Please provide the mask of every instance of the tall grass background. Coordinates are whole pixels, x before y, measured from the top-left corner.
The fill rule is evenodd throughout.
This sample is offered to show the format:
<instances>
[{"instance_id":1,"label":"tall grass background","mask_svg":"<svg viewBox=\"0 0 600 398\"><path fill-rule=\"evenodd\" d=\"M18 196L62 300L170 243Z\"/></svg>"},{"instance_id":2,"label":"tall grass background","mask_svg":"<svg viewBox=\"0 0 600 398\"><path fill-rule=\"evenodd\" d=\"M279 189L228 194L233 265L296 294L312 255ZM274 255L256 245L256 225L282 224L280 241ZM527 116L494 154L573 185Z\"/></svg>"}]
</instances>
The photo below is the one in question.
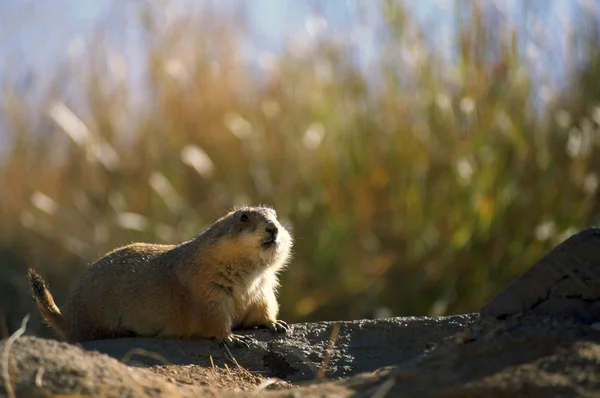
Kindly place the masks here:
<instances>
[{"instance_id":1,"label":"tall grass background","mask_svg":"<svg viewBox=\"0 0 600 398\"><path fill-rule=\"evenodd\" d=\"M235 204L272 204L296 236L294 261L283 275L280 293L281 317L288 321L349 319L389 315L439 315L476 311L503 286L567 236L598 222L600 94L599 16L596 2L577 2L577 19L561 31L539 23L546 9L537 1L522 1L523 27L505 17L492 1L455 1L448 10L457 28L441 41L431 39L437 21L416 21L408 1L379 1L368 7L379 22L375 28L364 10L361 30L336 34L318 33L326 20L315 17L307 26L315 34L307 41L289 39L281 52L243 54L251 29L244 15L253 2L239 2L229 14L208 6L179 13L169 13L170 2L138 3L128 9L141 43L134 57L113 44L122 20L99 25L76 57L64 56L57 68L29 75L15 63L6 63L2 77L0 139L0 309L7 321L3 333L16 329L24 313L33 310L27 291L25 269L34 266L47 277L59 303L63 302L70 287L92 261L113 248L134 241L176 243L191 238ZM376 35L376 54L366 62L359 45L366 28ZM32 330L47 333L38 323ZM119 2L111 12L120 14Z\"/></svg>"}]
</instances>

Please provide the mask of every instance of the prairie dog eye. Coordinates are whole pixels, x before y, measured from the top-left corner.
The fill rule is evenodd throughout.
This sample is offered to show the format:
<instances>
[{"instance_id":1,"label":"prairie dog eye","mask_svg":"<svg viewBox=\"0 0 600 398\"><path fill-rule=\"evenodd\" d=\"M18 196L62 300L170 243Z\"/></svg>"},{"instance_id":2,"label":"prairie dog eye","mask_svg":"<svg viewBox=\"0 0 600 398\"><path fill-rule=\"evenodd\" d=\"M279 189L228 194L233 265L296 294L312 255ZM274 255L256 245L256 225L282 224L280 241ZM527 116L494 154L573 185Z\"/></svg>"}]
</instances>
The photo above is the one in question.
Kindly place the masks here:
<instances>
[{"instance_id":1,"label":"prairie dog eye","mask_svg":"<svg viewBox=\"0 0 600 398\"><path fill-rule=\"evenodd\" d=\"M245 223L249 221L249 218L247 214L246 213L242 213L240 217L240 221Z\"/></svg>"}]
</instances>

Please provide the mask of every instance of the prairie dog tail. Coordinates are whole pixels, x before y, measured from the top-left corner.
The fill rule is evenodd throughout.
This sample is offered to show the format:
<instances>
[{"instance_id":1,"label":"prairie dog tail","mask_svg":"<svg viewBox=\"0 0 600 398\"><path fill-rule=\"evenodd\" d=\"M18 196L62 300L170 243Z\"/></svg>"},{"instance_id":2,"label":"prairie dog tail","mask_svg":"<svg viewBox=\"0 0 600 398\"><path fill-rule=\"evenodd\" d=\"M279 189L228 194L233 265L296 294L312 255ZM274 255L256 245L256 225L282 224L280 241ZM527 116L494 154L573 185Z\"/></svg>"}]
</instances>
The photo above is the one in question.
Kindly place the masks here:
<instances>
[{"instance_id":1,"label":"prairie dog tail","mask_svg":"<svg viewBox=\"0 0 600 398\"><path fill-rule=\"evenodd\" d=\"M47 324L48 324L64 337L66 337L65 328L65 320L59 308L57 307L44 279L31 268L28 271L28 276L30 285L37 307Z\"/></svg>"}]
</instances>

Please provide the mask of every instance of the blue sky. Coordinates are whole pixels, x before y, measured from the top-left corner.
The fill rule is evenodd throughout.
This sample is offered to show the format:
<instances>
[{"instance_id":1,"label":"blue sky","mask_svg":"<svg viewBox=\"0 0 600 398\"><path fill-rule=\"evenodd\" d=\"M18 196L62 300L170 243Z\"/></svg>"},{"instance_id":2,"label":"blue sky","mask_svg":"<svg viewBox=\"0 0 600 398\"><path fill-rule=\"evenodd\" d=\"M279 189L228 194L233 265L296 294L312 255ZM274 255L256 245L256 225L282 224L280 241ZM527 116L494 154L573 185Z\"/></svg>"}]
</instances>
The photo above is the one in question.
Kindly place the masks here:
<instances>
[{"instance_id":1,"label":"blue sky","mask_svg":"<svg viewBox=\"0 0 600 398\"><path fill-rule=\"evenodd\" d=\"M13 74L27 69L39 74L49 71L66 57L66 53L77 37L88 38L98 24L108 25L120 30L112 31L114 39L135 47L135 34L124 30L125 22L130 18L135 6L143 1L93 0L0 0L0 59L5 60L0 65L0 80L7 71ZM206 0L202 2L191 0L170 0L175 7L184 12L193 4L212 4L224 10L234 9L241 4L246 6L254 34L247 41L251 54L280 49L289 37L306 33L305 22L314 11L320 11L327 21L327 32L331 34L343 31L360 23L357 6L371 11L373 21L377 21L376 10L379 2L368 0L330 0L322 1L280 0ZM571 7L580 2L572 0L486 0L506 10L510 19L521 19L523 6L527 4L545 8L548 12L542 26L560 39L569 16ZM451 27L453 19L451 13L454 4L454 0L405 0L415 18L430 25L433 32L439 33L439 29ZM366 30L361 43L364 57L377 50L377 39Z\"/></svg>"}]
</instances>

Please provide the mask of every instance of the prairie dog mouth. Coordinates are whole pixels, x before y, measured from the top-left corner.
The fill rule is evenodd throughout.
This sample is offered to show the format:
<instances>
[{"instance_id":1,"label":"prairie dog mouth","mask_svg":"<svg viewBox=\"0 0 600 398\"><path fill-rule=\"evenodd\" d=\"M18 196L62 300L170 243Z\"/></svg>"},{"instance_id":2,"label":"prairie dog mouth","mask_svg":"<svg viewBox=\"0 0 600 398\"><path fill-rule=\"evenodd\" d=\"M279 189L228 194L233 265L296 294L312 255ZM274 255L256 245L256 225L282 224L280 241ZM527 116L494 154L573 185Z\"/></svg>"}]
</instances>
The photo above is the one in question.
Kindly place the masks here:
<instances>
[{"instance_id":1,"label":"prairie dog mouth","mask_svg":"<svg viewBox=\"0 0 600 398\"><path fill-rule=\"evenodd\" d=\"M277 241L276 238L270 237L265 239L264 239L261 244L261 247L264 249L269 249L277 245Z\"/></svg>"}]
</instances>

